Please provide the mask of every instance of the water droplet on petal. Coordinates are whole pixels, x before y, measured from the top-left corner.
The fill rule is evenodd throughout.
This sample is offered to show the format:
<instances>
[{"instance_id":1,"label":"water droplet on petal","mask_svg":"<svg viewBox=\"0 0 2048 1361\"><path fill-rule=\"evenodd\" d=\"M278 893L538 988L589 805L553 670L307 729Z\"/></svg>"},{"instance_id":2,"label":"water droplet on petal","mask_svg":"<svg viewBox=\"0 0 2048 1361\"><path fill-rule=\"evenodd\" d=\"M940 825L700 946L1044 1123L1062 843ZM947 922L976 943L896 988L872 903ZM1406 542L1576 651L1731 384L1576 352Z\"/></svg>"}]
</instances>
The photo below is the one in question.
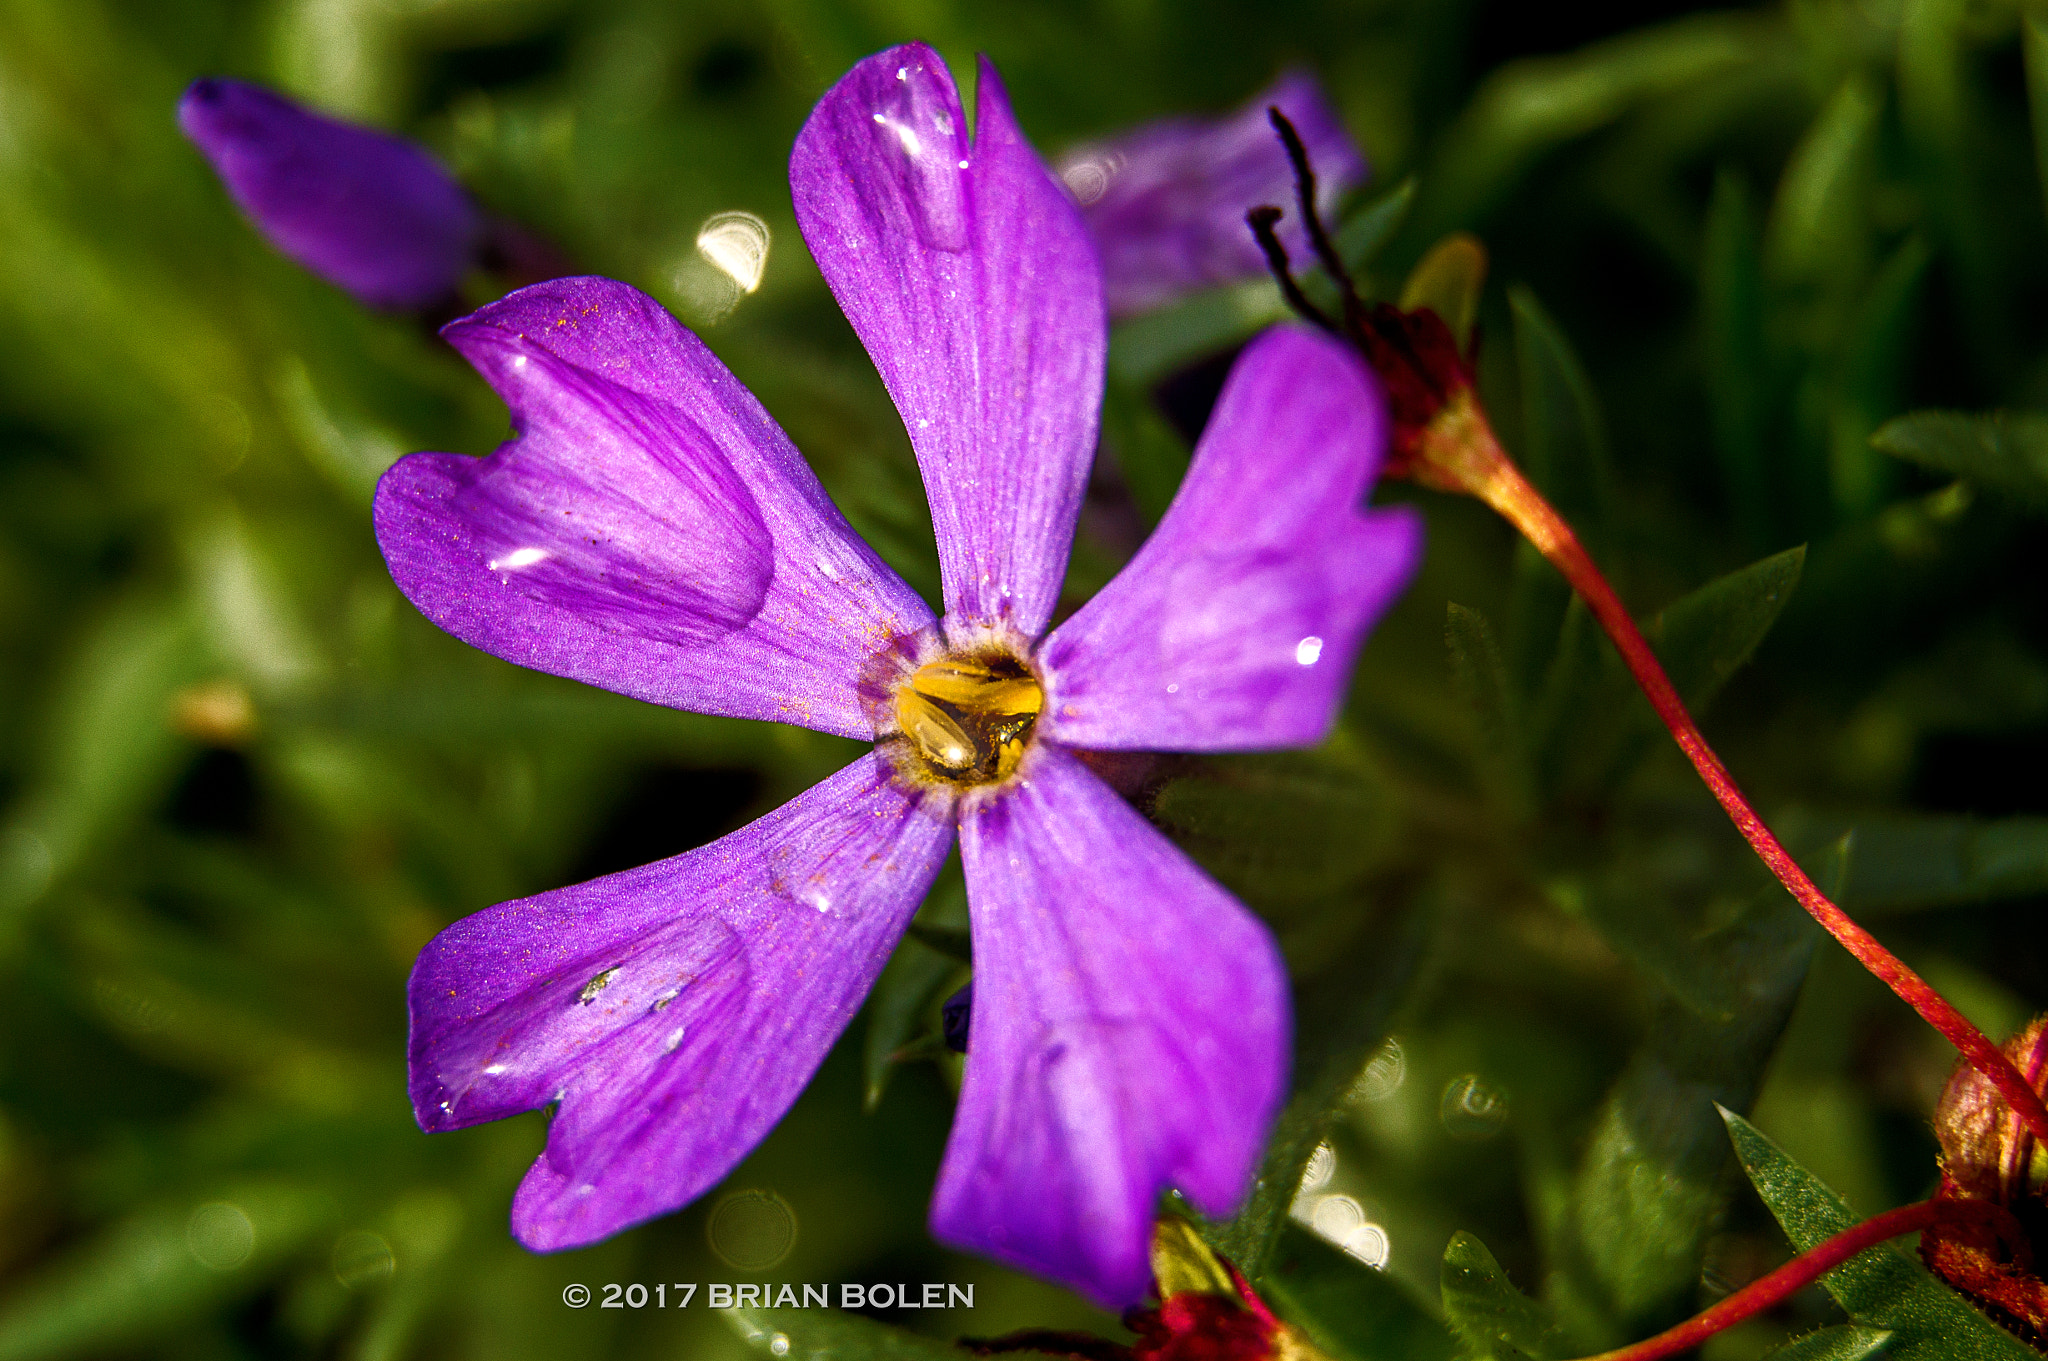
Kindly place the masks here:
<instances>
[{"instance_id":1,"label":"water droplet on petal","mask_svg":"<svg viewBox=\"0 0 2048 1361\"><path fill-rule=\"evenodd\" d=\"M588 981L580 991L577 999L579 1004L588 1006L613 981L617 978L621 971L620 967L611 967Z\"/></svg>"},{"instance_id":2,"label":"water droplet on petal","mask_svg":"<svg viewBox=\"0 0 2048 1361\"><path fill-rule=\"evenodd\" d=\"M1315 636L1308 636L1298 642L1295 649L1295 659L1298 664L1305 667L1316 664L1323 650L1324 642L1322 638Z\"/></svg>"}]
</instances>

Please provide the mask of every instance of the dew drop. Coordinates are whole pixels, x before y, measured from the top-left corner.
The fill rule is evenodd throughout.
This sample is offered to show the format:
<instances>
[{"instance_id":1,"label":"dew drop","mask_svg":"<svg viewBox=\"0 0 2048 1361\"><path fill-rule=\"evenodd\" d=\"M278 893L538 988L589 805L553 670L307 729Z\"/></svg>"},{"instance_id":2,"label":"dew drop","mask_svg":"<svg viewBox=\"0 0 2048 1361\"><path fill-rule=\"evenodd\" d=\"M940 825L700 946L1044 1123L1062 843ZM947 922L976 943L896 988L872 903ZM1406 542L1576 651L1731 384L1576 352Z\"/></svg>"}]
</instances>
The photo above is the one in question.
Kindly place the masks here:
<instances>
[{"instance_id":1,"label":"dew drop","mask_svg":"<svg viewBox=\"0 0 2048 1361\"><path fill-rule=\"evenodd\" d=\"M587 982L578 994L578 1004L589 1005L621 972L621 967L612 967L599 974Z\"/></svg>"}]
</instances>

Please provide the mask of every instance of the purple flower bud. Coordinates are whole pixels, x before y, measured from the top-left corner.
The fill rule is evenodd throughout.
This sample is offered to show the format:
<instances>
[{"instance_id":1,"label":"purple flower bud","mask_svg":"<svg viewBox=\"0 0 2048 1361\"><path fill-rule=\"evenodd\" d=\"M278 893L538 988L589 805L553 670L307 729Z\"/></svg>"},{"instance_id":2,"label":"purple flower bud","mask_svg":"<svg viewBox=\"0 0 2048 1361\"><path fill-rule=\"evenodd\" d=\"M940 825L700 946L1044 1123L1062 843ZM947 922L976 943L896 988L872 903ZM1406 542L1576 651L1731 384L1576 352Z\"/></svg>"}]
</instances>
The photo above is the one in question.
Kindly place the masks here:
<instances>
[{"instance_id":1,"label":"purple flower bud","mask_svg":"<svg viewBox=\"0 0 2048 1361\"><path fill-rule=\"evenodd\" d=\"M483 215L462 188L425 151L406 140L323 117L261 87L212 77L194 82L178 104L179 126L207 157L240 207L279 250L372 307L397 311L425 308L449 298L473 263L483 235Z\"/></svg>"},{"instance_id":2,"label":"purple flower bud","mask_svg":"<svg viewBox=\"0 0 2048 1361\"><path fill-rule=\"evenodd\" d=\"M1367 162L1312 76L1291 70L1235 113L1216 119L1174 118L1149 123L1067 153L1058 170L1078 204L1100 254L1109 311L1121 317L1166 305L1191 292L1265 274L1267 263L1245 221L1247 211L1263 204L1287 205L1279 233L1290 252L1300 255L1308 244L1295 207L1294 173L1285 150L1269 121L1268 108L1277 108L1293 122L1320 182L1319 207L1326 211L1367 176Z\"/></svg>"},{"instance_id":3,"label":"purple flower bud","mask_svg":"<svg viewBox=\"0 0 2048 1361\"><path fill-rule=\"evenodd\" d=\"M968 1049L973 986L971 981L953 994L941 1005L941 1024L943 1040L948 1049L964 1055Z\"/></svg>"}]
</instances>

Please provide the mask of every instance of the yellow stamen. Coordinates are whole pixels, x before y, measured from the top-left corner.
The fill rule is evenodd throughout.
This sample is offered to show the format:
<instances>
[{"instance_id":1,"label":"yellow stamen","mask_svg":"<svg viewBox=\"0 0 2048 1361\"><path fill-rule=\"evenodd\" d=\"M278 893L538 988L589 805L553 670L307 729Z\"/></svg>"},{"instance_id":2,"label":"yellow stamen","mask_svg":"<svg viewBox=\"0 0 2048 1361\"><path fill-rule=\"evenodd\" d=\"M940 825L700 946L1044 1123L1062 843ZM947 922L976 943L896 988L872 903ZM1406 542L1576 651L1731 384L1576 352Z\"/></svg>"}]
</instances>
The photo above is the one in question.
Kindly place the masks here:
<instances>
[{"instance_id":1,"label":"yellow stamen","mask_svg":"<svg viewBox=\"0 0 2048 1361\"><path fill-rule=\"evenodd\" d=\"M951 656L924 665L896 693L895 711L898 724L929 774L955 784L976 785L998 782L1016 771L1044 701L1037 678L1017 659L1000 653L976 656Z\"/></svg>"}]
</instances>

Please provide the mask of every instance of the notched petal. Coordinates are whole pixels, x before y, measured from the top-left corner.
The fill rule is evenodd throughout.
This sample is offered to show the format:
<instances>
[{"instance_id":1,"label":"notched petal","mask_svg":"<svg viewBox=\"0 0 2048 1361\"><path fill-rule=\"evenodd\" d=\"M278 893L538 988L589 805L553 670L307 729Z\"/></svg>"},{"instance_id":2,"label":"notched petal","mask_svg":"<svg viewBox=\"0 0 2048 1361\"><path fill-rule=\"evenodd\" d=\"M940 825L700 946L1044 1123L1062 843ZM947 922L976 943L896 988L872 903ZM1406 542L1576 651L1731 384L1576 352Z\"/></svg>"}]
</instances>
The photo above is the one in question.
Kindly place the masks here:
<instances>
[{"instance_id":1,"label":"notched petal","mask_svg":"<svg viewBox=\"0 0 2048 1361\"><path fill-rule=\"evenodd\" d=\"M516 292L445 329L448 338L502 394L511 408L516 438L485 459L421 453L398 462L380 482L373 511L378 537L397 584L430 619L463 640L511 661L683 709L795 723L853 737L874 736L865 688L878 659L932 625L931 611L852 531L782 431L710 351L647 296L612 280L562 279Z\"/></svg>"},{"instance_id":2,"label":"notched petal","mask_svg":"<svg viewBox=\"0 0 2048 1361\"><path fill-rule=\"evenodd\" d=\"M943 861L952 833L947 806L896 786L883 758L871 753L791 803L717 843L664 862L492 908L449 927L422 954L411 979L411 1096L422 1128L441 1131L553 1105L547 1145L514 1200L514 1227L522 1241L542 1251L581 1245L688 1202L726 1174L787 1110L852 1014Z\"/></svg>"},{"instance_id":3,"label":"notched petal","mask_svg":"<svg viewBox=\"0 0 2048 1361\"><path fill-rule=\"evenodd\" d=\"M1355 654L1373 623L1408 581L1420 556L1420 521L1406 508L1369 510L1360 505L1385 454L1386 420L1380 390L1354 354L1333 339L1288 326L1260 336L1234 366L1180 492L1150 540L1116 578L1046 640L1038 655L1047 690L1045 732L1056 741L1102 750L1240 750L1312 744L1328 731L1346 690Z\"/></svg>"}]
</instances>

